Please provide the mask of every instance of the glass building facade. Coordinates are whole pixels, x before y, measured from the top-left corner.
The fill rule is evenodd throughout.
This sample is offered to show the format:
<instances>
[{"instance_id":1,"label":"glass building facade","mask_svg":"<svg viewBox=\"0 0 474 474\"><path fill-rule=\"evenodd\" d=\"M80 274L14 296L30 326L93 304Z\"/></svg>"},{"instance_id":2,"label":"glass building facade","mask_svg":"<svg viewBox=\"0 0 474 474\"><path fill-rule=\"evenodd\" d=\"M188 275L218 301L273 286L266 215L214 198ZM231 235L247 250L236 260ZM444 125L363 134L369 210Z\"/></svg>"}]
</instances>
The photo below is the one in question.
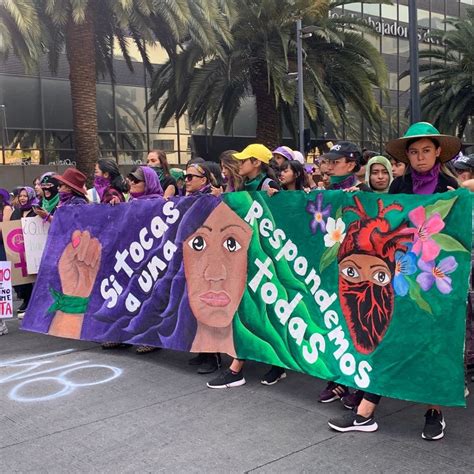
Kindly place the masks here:
<instances>
[{"instance_id":1,"label":"glass building facade","mask_svg":"<svg viewBox=\"0 0 474 474\"><path fill-rule=\"evenodd\" d=\"M154 111L145 112L145 107L149 94L150 78L145 71L139 55L131 43L134 72L130 71L118 52L113 62L116 80L113 84L109 77L100 78L97 83L97 106L100 148L102 156L116 156L120 164L133 164L143 160L148 150L158 148L165 149L171 163L184 164L190 157L192 148L199 154L215 160L220 150L232 148L237 149L254 140L256 127L255 101L250 97L244 102L232 128L230 136L225 136L218 123L213 138L209 136L206 124L191 127L186 116L177 122L173 120L159 131ZM74 164L74 146L68 63L63 54L56 75L51 74L45 59L35 74L26 75L20 62L13 56L0 65L0 164ZM407 112L410 95L410 77L399 80L400 73L408 69L409 50L408 39L408 0L401 0L391 5L365 5L355 2L333 11L333 16L344 13L362 17L381 33L378 37L366 36L382 53L389 71L389 93L387 97L375 91L385 116L376 127L369 127L356 111L349 111L353 117L351 127L336 131L330 128L321 131L322 136L312 136L312 142L315 146L339 139L350 139L369 149L382 150L384 141L402 135L409 123ZM474 5L474 0L417 0L420 50L435 47L428 36L432 29L445 30L444 19L464 17L466 5ZM469 152L474 152L474 123L469 123L463 138ZM154 64L162 63L166 57L159 47L147 51ZM287 143L292 146L291 137L284 133Z\"/></svg>"}]
</instances>

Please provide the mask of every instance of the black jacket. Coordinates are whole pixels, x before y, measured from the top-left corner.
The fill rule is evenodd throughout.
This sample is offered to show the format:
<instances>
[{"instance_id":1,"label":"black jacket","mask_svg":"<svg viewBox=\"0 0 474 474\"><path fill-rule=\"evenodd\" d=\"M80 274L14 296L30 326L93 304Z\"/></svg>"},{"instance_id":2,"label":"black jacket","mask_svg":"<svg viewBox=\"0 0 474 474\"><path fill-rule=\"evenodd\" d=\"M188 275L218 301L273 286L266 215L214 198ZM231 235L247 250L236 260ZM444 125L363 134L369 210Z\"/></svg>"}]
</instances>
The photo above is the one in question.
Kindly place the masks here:
<instances>
[{"instance_id":1,"label":"black jacket","mask_svg":"<svg viewBox=\"0 0 474 474\"><path fill-rule=\"evenodd\" d=\"M402 176L395 179L392 183L389 190L389 194L413 194L413 185L411 173L407 173ZM442 173L440 173L438 179L438 183L434 193L440 193L448 191L448 186L455 188L455 189L459 187L458 182L453 178Z\"/></svg>"}]
</instances>

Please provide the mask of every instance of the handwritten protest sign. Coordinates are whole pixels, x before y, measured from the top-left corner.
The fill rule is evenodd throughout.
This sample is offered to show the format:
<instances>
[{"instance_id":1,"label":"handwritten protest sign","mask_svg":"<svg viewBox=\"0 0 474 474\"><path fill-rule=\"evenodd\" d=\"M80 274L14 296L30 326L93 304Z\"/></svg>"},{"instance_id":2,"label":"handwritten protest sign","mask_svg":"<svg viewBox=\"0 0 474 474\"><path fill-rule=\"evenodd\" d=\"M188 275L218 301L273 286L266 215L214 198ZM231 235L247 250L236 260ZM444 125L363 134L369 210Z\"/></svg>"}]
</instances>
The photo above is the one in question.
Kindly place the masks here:
<instances>
[{"instance_id":1,"label":"handwritten protest sign","mask_svg":"<svg viewBox=\"0 0 474 474\"><path fill-rule=\"evenodd\" d=\"M12 221L7 221L0 224L7 260L12 263L12 281L13 285L25 284L34 282L36 277L28 274L23 235L21 221L19 220Z\"/></svg>"},{"instance_id":2,"label":"handwritten protest sign","mask_svg":"<svg viewBox=\"0 0 474 474\"><path fill-rule=\"evenodd\" d=\"M22 218L21 222L24 240L25 253L27 266L27 270L28 274L37 274L47 239L50 224L38 216L34 217Z\"/></svg>"},{"instance_id":3,"label":"handwritten protest sign","mask_svg":"<svg viewBox=\"0 0 474 474\"><path fill-rule=\"evenodd\" d=\"M11 262L7 261L0 261L0 319L5 318L13 318L13 300L12 293L11 270Z\"/></svg>"},{"instance_id":4,"label":"handwritten protest sign","mask_svg":"<svg viewBox=\"0 0 474 474\"><path fill-rule=\"evenodd\" d=\"M115 206L73 206L58 209L53 222L33 295L22 326L28 330L84 340L126 342L194 352L219 352L284 367L381 395L434 404L458 406L465 404L463 357L467 290L471 253L471 198L467 191L462 190L432 196L384 195L335 191L311 192L281 192L271 198L262 192L237 192L224 195L222 199L207 195L182 198L141 200Z\"/></svg>"}]
</instances>

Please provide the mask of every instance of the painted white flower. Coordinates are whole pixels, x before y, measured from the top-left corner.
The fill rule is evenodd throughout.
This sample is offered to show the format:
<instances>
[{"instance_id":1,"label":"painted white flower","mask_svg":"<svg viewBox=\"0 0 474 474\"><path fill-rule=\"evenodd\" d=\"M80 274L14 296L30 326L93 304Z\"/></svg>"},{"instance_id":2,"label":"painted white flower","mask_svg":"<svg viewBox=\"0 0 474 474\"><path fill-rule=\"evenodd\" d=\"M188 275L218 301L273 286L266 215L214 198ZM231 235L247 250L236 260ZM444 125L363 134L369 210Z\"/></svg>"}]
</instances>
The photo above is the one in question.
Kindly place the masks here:
<instances>
[{"instance_id":1,"label":"painted white flower","mask_svg":"<svg viewBox=\"0 0 474 474\"><path fill-rule=\"evenodd\" d=\"M345 225L342 219L338 217L337 222L333 217L328 217L326 224L326 235L324 235L324 242L326 247L333 247L337 243L341 243L344 239L346 234L344 233L345 229Z\"/></svg>"}]
</instances>

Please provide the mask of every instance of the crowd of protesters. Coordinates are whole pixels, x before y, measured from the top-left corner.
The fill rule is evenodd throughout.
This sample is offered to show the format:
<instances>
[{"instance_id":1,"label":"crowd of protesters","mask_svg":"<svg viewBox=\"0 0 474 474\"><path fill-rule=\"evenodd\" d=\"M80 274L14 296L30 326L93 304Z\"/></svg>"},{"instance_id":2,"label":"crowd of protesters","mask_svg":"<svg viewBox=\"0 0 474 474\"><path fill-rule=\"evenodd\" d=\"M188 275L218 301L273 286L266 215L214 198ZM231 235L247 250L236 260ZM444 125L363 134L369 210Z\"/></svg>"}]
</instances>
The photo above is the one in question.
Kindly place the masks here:
<instances>
[{"instance_id":1,"label":"crowd of protesters","mask_svg":"<svg viewBox=\"0 0 474 474\"><path fill-rule=\"evenodd\" d=\"M215 163L199 158L190 159L184 170L170 167L165 152L155 149L148 154L146 165L136 167L124 178L114 159L99 159L95 168L93 188L86 189L87 177L74 168L68 168L62 175L47 173L34 180L33 186L20 186L10 191L0 188L0 222L37 216L53 222L55 210L59 207L91 203L113 205L139 199L167 199L177 196L219 194L240 191L262 191L270 195L289 191L334 190L396 194L430 194L447 192L462 186L474 191L474 155L463 155L459 138L442 134L429 123L416 123L411 126L403 137L387 142L384 155L368 150L360 150L356 144L346 141L338 142L311 163L306 163L302 153L281 145L272 151L262 144L251 144L240 152L233 150L224 151ZM329 420L329 426L338 431L374 431L378 428L374 415L381 397L360 391L352 391L347 387L330 381L318 397L321 403L340 401L351 411L345 416ZM243 372L245 360L234 359L232 363L206 385L211 388L237 387L246 383ZM444 435L445 421L439 406L430 406L426 412L422 437L430 440L441 439ZM198 367L199 374L210 374L222 367L220 354L201 353L190 359L189 364ZM22 302L17 311L18 319L22 318L30 300L33 284L15 285L16 294ZM471 369L474 362L471 305L469 300L469 307L466 353L467 364ZM262 384L273 385L288 375L283 368L272 366L262 379ZM149 346L141 346L136 349L139 354L159 350ZM102 344L103 349L114 349L125 345L112 342ZM8 330L4 321L0 321L0 335L7 334ZM6 260L5 251L0 239L0 260Z\"/></svg>"}]
</instances>

